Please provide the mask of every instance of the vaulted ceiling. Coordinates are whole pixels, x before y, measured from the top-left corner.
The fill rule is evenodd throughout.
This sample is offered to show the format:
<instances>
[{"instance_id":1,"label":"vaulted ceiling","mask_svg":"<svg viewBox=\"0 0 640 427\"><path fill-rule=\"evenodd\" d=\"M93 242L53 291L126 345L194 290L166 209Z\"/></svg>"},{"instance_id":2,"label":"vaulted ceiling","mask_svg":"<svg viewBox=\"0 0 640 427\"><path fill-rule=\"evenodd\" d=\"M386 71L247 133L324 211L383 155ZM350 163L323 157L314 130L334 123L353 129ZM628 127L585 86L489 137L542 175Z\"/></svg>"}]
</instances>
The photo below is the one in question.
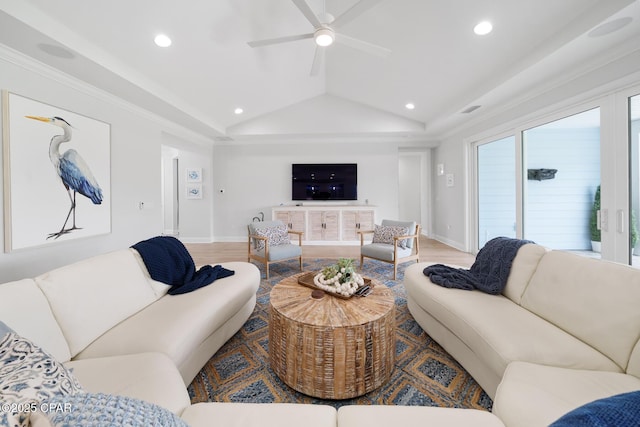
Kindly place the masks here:
<instances>
[{"instance_id":1,"label":"vaulted ceiling","mask_svg":"<svg viewBox=\"0 0 640 427\"><path fill-rule=\"evenodd\" d=\"M367 0L359 14L339 28L340 33L390 50L387 56L374 55L337 42L325 49L325 59L316 76L310 75L316 47L313 38L253 48L246 42L313 32L313 26L292 0L115 0L99 2L82 0L0 0L0 43L172 121L215 140L270 140L320 138L408 139L418 141L434 141L473 118L491 114L542 87L551 88L556 83L622 57L640 49L640 2L629 0ZM360 0L306 0L316 16L326 12L337 18ZM483 19L493 22L493 32L483 36L474 35L473 27ZM167 34L174 43L161 49L152 42L157 33ZM471 114L462 112L475 105L481 106ZM416 106L411 111L405 107L408 102ZM233 113L236 108L243 108L243 114Z\"/></svg>"}]
</instances>

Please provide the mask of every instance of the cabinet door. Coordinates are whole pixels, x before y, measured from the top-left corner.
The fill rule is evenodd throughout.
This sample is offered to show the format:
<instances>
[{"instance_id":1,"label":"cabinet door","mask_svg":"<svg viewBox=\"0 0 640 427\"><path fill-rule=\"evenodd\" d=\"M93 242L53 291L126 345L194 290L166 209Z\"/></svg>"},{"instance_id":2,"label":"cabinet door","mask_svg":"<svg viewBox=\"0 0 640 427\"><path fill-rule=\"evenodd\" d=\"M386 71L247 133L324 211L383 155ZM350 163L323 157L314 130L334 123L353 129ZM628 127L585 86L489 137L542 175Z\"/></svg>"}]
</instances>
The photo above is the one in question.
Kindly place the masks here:
<instances>
[{"instance_id":1,"label":"cabinet door","mask_svg":"<svg viewBox=\"0 0 640 427\"><path fill-rule=\"evenodd\" d=\"M375 215L373 210L365 210L359 212L358 218L358 222L357 226L358 230L373 230L374 228Z\"/></svg>"},{"instance_id":2,"label":"cabinet door","mask_svg":"<svg viewBox=\"0 0 640 427\"><path fill-rule=\"evenodd\" d=\"M289 227L290 221L290 212L288 211L276 211L274 217L275 220L279 220L281 221Z\"/></svg>"},{"instance_id":3,"label":"cabinet door","mask_svg":"<svg viewBox=\"0 0 640 427\"><path fill-rule=\"evenodd\" d=\"M356 223L357 225L357 211L348 211L346 210L342 212L342 240L349 241L356 240L358 239L357 230Z\"/></svg>"},{"instance_id":4,"label":"cabinet door","mask_svg":"<svg viewBox=\"0 0 640 427\"><path fill-rule=\"evenodd\" d=\"M309 240L323 240L323 228L324 230L323 211L309 211L309 230L308 228L309 237L308 235Z\"/></svg>"},{"instance_id":5,"label":"cabinet door","mask_svg":"<svg viewBox=\"0 0 640 427\"><path fill-rule=\"evenodd\" d=\"M349 211L345 210L342 214L342 240L348 241L359 240L359 235L356 233L361 230L372 230L374 226L374 210L353 210Z\"/></svg>"},{"instance_id":6,"label":"cabinet door","mask_svg":"<svg viewBox=\"0 0 640 427\"><path fill-rule=\"evenodd\" d=\"M305 231L305 212L301 211L290 211L289 222L291 230L298 231Z\"/></svg>"},{"instance_id":7,"label":"cabinet door","mask_svg":"<svg viewBox=\"0 0 640 427\"><path fill-rule=\"evenodd\" d=\"M323 240L334 241L339 240L339 220L338 222L339 212L337 211L325 211L324 214L324 223Z\"/></svg>"},{"instance_id":8,"label":"cabinet door","mask_svg":"<svg viewBox=\"0 0 640 427\"><path fill-rule=\"evenodd\" d=\"M305 211L293 211L279 210L274 212L274 219L279 220L286 224L289 230L300 231L305 231Z\"/></svg>"},{"instance_id":9,"label":"cabinet door","mask_svg":"<svg viewBox=\"0 0 640 427\"><path fill-rule=\"evenodd\" d=\"M338 211L309 211L309 240L323 240L330 241L339 239L339 226L338 219L339 215Z\"/></svg>"}]
</instances>

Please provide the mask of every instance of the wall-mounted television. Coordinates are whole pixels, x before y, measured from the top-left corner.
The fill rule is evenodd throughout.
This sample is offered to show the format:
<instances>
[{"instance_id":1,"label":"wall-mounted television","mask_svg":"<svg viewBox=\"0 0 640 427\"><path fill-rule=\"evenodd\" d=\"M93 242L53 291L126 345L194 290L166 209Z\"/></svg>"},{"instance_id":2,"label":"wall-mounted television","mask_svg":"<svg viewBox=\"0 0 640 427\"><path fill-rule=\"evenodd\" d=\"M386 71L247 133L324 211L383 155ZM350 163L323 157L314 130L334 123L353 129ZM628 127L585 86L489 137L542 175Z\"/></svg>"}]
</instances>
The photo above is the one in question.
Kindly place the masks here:
<instances>
[{"instance_id":1,"label":"wall-mounted television","mask_svg":"<svg viewBox=\"0 0 640 427\"><path fill-rule=\"evenodd\" d=\"M292 164L292 200L316 200L320 201L343 200L357 200L357 164Z\"/></svg>"}]
</instances>

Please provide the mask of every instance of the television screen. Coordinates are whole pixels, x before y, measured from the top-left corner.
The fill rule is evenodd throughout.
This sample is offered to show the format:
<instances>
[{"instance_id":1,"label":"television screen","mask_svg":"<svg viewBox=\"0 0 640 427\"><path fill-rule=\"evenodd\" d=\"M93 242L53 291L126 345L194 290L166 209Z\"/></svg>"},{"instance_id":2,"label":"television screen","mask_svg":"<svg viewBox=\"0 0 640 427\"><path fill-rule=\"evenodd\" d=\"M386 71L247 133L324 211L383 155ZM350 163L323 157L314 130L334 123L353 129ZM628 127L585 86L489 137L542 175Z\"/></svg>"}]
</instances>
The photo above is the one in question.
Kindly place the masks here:
<instances>
[{"instance_id":1,"label":"television screen","mask_svg":"<svg viewBox=\"0 0 640 427\"><path fill-rule=\"evenodd\" d=\"M292 164L292 200L357 200L357 164Z\"/></svg>"}]
</instances>

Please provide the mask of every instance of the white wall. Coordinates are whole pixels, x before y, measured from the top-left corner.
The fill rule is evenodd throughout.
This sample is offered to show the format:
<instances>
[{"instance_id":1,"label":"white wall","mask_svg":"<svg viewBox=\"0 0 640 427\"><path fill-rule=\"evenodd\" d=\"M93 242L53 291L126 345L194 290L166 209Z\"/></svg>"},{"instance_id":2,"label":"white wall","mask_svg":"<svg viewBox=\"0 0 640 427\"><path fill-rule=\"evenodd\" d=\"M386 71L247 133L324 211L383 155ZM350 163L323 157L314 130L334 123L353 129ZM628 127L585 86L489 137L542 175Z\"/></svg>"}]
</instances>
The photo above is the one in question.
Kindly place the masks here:
<instances>
[{"instance_id":1,"label":"white wall","mask_svg":"<svg viewBox=\"0 0 640 427\"><path fill-rule=\"evenodd\" d=\"M112 229L110 234L68 241L61 241L41 247L25 249L8 253L0 253L0 283L11 280L33 276L59 266L105 252L130 246L138 241L162 233L161 192L161 148L162 134L169 127L173 133L177 131L170 125L162 125L151 116L112 98L111 96L27 59L17 59L16 54L5 57L4 51L0 50L0 88L30 98L91 117L111 124L111 185ZM143 201L145 208L140 211L138 204ZM4 242L4 230L0 230L0 237ZM45 142L42 150L48 150ZM4 197L1 202L4 210Z\"/></svg>"},{"instance_id":2,"label":"white wall","mask_svg":"<svg viewBox=\"0 0 640 427\"><path fill-rule=\"evenodd\" d=\"M179 236L181 241L193 243L212 241L213 202L212 145L205 146L191 143L187 140L170 134L164 133L162 142L165 147L171 147L174 154L178 159L178 176ZM202 199L186 199L186 177L188 169L202 169Z\"/></svg>"},{"instance_id":3,"label":"white wall","mask_svg":"<svg viewBox=\"0 0 640 427\"><path fill-rule=\"evenodd\" d=\"M227 144L214 146L213 166L214 204L214 233L216 241L246 241L246 227L259 212L264 212L266 220L271 218L271 208L280 204L293 205L291 197L291 163L358 163L358 203L364 204L367 199L370 205L377 205L376 222L383 218L396 218L398 214L398 146L393 143L337 143L315 144L280 143L234 145L233 141Z\"/></svg>"}]
</instances>

